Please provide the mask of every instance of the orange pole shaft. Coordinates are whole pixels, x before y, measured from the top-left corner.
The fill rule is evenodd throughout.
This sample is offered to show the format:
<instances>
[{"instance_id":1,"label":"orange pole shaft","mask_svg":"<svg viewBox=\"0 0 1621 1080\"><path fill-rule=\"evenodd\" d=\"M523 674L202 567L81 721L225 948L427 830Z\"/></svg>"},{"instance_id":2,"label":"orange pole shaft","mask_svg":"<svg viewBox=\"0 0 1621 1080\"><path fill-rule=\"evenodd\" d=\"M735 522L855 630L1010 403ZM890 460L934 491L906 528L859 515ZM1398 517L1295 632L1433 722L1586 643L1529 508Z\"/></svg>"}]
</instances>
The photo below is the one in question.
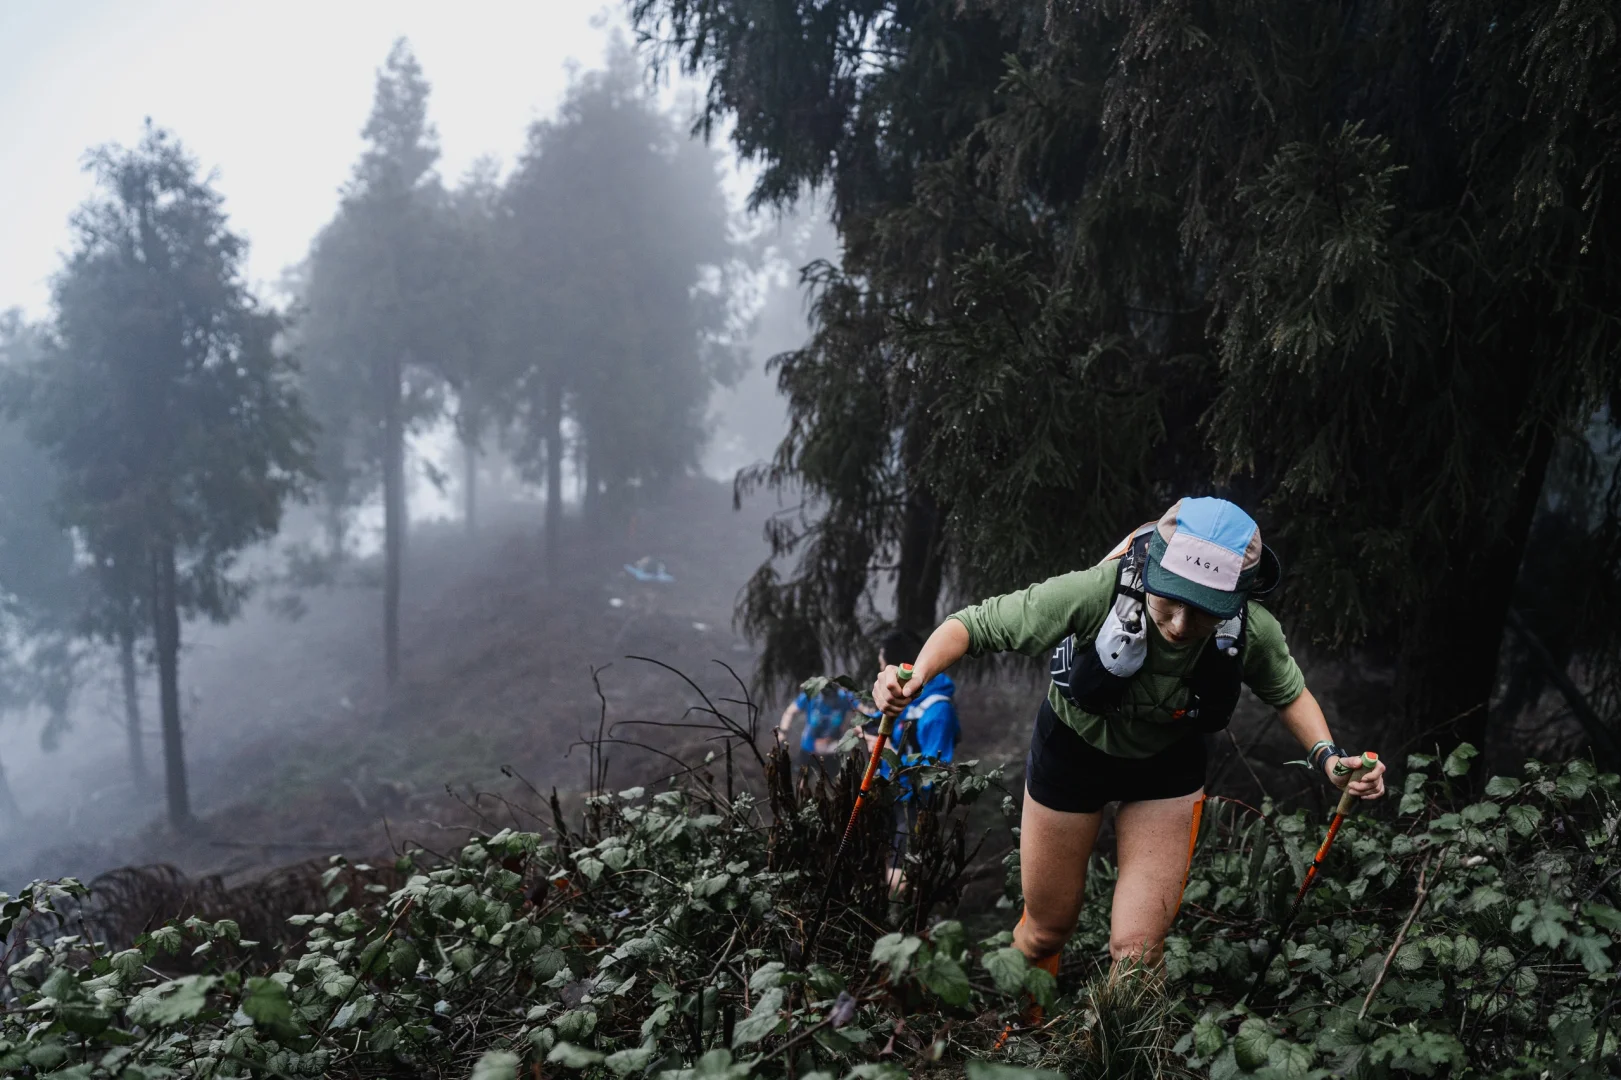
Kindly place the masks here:
<instances>
[{"instance_id":1,"label":"orange pole shaft","mask_svg":"<svg viewBox=\"0 0 1621 1080\"><path fill-rule=\"evenodd\" d=\"M864 774L852 812L838 850L841 852L852 834L858 815L871 786L880 763L881 755L887 741L888 733L881 730L876 739L875 745Z\"/></svg>"},{"instance_id":2,"label":"orange pole shaft","mask_svg":"<svg viewBox=\"0 0 1621 1080\"><path fill-rule=\"evenodd\" d=\"M1344 820L1345 815L1337 813L1332 820L1326 835L1306 873L1295 899L1295 905L1299 904L1312 884Z\"/></svg>"},{"instance_id":3,"label":"orange pole shaft","mask_svg":"<svg viewBox=\"0 0 1621 1080\"><path fill-rule=\"evenodd\" d=\"M1202 812L1206 797L1201 796L1199 800L1194 804L1190 830L1187 867L1179 896L1177 908L1179 912L1183 894L1191 877L1191 869L1202 819Z\"/></svg>"}]
</instances>

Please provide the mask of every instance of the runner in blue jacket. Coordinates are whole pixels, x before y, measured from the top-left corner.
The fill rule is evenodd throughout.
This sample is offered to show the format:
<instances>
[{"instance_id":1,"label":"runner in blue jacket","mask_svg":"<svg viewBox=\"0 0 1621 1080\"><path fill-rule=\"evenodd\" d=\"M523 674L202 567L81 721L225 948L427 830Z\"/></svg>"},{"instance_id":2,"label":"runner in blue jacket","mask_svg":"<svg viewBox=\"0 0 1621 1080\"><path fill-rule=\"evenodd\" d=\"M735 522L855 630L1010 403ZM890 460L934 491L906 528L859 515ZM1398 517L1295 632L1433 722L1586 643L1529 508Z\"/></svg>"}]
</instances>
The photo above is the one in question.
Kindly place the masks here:
<instances>
[{"instance_id":1,"label":"runner in blue jacket","mask_svg":"<svg viewBox=\"0 0 1621 1080\"><path fill-rule=\"evenodd\" d=\"M858 711L858 702L853 694L836 686L830 685L815 699L801 692L783 712L778 728L779 738L786 738L796 716L803 715L806 720L796 764L807 765L816 757L832 752L843 732L846 721Z\"/></svg>"}]
</instances>

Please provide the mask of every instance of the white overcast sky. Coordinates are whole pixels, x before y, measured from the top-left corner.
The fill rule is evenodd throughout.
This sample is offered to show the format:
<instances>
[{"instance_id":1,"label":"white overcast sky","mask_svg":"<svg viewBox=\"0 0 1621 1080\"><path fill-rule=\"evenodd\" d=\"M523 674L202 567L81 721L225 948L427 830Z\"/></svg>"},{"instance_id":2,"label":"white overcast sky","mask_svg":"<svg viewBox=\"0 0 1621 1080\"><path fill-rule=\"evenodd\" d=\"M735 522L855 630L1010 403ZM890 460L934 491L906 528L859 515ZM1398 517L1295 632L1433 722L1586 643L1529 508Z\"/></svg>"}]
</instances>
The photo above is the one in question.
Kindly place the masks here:
<instances>
[{"instance_id":1,"label":"white overcast sky","mask_svg":"<svg viewBox=\"0 0 1621 1080\"><path fill-rule=\"evenodd\" d=\"M443 152L438 171L452 182L480 155L493 154L508 166L519 151L529 122L551 114L569 84L570 69L598 67L612 28L624 26L622 6L590 0L388 0L0 0L0 310L19 305L34 317L46 313L50 281L70 243L68 218L91 188L80 166L86 149L106 142L135 143L146 116L176 134L205 170L213 170L233 227L251 242L247 276L259 288L274 284L284 268L303 257L316 230L328 219L360 148L359 132L370 109L375 73L396 37L408 38L432 86L430 109Z\"/></svg>"}]
</instances>

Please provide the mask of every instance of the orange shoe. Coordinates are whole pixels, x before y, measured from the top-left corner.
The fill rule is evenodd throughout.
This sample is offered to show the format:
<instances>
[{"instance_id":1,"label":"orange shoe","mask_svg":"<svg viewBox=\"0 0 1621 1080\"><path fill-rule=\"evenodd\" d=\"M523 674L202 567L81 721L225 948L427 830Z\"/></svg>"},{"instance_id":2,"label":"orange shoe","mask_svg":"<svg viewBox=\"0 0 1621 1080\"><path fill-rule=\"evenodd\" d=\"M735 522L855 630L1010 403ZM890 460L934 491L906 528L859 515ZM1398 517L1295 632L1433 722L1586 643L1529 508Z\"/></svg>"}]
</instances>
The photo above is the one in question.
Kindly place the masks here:
<instances>
[{"instance_id":1,"label":"orange shoe","mask_svg":"<svg viewBox=\"0 0 1621 1080\"><path fill-rule=\"evenodd\" d=\"M1028 1030L1039 1028L1044 1022L1046 1010L1027 992L1021 995L1025 1003L1016 1026ZM1048 972L1056 981L1060 970L1061 952L1032 962L1034 966ZM993 1051L1001 1048L1015 1029L1015 1023L1009 1021L993 1046ZM1024 923L1025 917L1022 912L1019 925Z\"/></svg>"}]
</instances>

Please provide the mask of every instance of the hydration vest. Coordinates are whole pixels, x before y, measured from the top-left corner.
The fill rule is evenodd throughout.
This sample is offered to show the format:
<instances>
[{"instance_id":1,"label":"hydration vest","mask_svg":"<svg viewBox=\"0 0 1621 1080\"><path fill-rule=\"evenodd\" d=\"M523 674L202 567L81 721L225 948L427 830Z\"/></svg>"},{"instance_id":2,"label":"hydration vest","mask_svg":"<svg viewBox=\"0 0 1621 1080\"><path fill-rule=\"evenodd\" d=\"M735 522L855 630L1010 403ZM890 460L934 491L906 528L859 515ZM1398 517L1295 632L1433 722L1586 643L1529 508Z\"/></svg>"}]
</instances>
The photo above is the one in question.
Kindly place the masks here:
<instances>
[{"instance_id":1,"label":"hydration vest","mask_svg":"<svg viewBox=\"0 0 1621 1080\"><path fill-rule=\"evenodd\" d=\"M1138 528L1123 545L1103 561L1119 560L1112 604L1093 642L1079 642L1072 633L1056 647L1049 662L1052 679L1064 698L1090 714L1107 715L1118 712L1128 684L1146 661L1148 642L1146 599L1143 583L1150 539L1156 522ZM1243 653L1247 638L1247 601L1237 615L1220 623L1183 682L1190 692L1187 704L1172 715L1195 730L1208 734L1226 728L1238 703L1242 682Z\"/></svg>"}]
</instances>

